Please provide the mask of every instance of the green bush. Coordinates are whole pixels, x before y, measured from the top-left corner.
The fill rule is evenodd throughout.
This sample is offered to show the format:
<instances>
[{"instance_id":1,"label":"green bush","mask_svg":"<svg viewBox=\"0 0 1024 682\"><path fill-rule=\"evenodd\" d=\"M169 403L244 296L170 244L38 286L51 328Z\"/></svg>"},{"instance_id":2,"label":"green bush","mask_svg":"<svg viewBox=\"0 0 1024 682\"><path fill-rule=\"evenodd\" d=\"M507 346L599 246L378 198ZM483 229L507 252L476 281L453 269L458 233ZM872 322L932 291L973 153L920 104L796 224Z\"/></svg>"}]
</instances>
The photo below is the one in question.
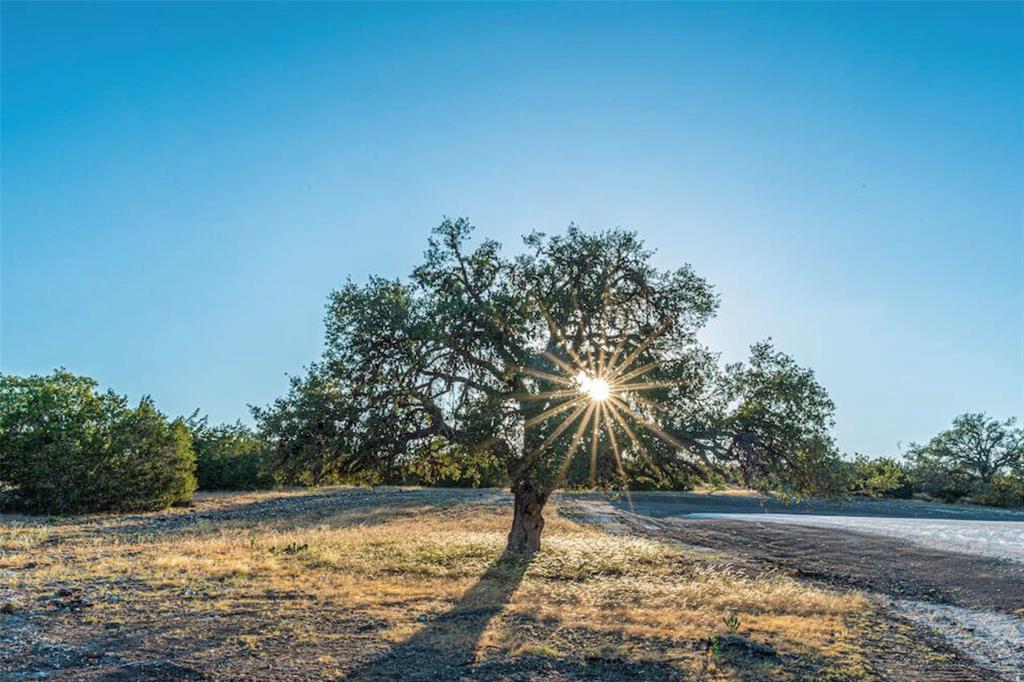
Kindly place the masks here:
<instances>
[{"instance_id":1,"label":"green bush","mask_svg":"<svg viewBox=\"0 0 1024 682\"><path fill-rule=\"evenodd\" d=\"M276 483L272 470L267 443L242 423L209 426L206 417L199 418L194 414L186 421L191 431L196 458L196 472L199 488L203 490L248 490L271 488Z\"/></svg>"},{"instance_id":2,"label":"green bush","mask_svg":"<svg viewBox=\"0 0 1024 682\"><path fill-rule=\"evenodd\" d=\"M970 501L978 504L1002 507L1024 507L1024 477L1016 473L1011 473L1004 475L998 475L989 483L979 483L974 486L969 497Z\"/></svg>"},{"instance_id":3,"label":"green bush","mask_svg":"<svg viewBox=\"0 0 1024 682\"><path fill-rule=\"evenodd\" d=\"M882 457L870 459L863 455L858 454L853 461L849 463L849 488L851 493L873 497L884 497L907 498L911 497L913 490L905 468L898 462L890 458Z\"/></svg>"},{"instance_id":4,"label":"green bush","mask_svg":"<svg viewBox=\"0 0 1024 682\"><path fill-rule=\"evenodd\" d=\"M125 397L111 392L97 393L95 380L59 370L48 376L0 375L0 507L34 513L64 514L103 511L132 511L153 510L190 502L196 486L194 473L195 461L188 429L181 420L168 421L147 396L133 409Z\"/></svg>"}]
</instances>

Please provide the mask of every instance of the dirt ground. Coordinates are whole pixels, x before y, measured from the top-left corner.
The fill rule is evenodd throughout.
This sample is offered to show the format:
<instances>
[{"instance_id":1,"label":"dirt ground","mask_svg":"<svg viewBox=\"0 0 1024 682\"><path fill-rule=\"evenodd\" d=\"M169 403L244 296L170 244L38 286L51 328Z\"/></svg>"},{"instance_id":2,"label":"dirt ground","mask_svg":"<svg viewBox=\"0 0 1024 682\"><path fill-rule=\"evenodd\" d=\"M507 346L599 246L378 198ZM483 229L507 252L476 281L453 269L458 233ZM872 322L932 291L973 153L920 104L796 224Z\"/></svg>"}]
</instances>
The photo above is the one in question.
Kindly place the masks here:
<instances>
[{"instance_id":1,"label":"dirt ground","mask_svg":"<svg viewBox=\"0 0 1024 682\"><path fill-rule=\"evenodd\" d=\"M596 509L628 525L633 532L656 537L668 537L690 545L700 546L755 560L782 569L792 575L905 599L914 599L1014 614L1024 612L1024 564L997 558L935 549L897 538L833 528L745 520L689 518L684 514L690 511L749 510L757 501L739 505L735 498L707 499L703 504L689 495L633 495L633 513L617 500L613 505L592 496L569 496L583 505L596 505ZM965 509L976 519L1006 518L1006 511L932 505L916 505L905 502L875 504L865 501L844 508L826 507L827 511L855 514L905 513L907 518L917 518L928 513L963 519ZM793 508L776 505L775 510L793 512ZM681 504L671 504L672 498L685 498ZM686 510L680 514L670 513L681 506ZM810 509L822 511L821 504Z\"/></svg>"},{"instance_id":2,"label":"dirt ground","mask_svg":"<svg viewBox=\"0 0 1024 682\"><path fill-rule=\"evenodd\" d=\"M149 514L61 519L0 516L0 678L5 680L352 679L490 680L775 679L989 680L995 675L950 646L945 638L898 616L864 593L915 597L1011 612L1022 607L1019 566L917 548L821 529L714 521L687 521L632 513L584 496L561 496L549 510L544 550L530 561L501 553L511 500L501 490L341 489L202 496L192 508Z\"/></svg>"}]
</instances>

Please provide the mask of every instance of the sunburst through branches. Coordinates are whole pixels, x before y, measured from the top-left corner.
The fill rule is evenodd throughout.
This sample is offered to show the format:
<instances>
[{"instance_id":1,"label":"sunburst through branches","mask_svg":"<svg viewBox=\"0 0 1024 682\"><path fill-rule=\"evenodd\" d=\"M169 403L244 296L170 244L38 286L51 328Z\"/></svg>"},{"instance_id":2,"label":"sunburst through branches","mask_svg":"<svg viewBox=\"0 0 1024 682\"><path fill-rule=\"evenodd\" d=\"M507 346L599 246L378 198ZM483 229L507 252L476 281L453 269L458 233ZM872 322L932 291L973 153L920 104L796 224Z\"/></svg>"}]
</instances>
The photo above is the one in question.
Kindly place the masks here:
<instances>
[{"instance_id":1,"label":"sunburst through branches","mask_svg":"<svg viewBox=\"0 0 1024 682\"><path fill-rule=\"evenodd\" d=\"M576 424L559 472L559 483L562 482L574 456L586 437L590 436L590 483L595 485L599 444L602 434L606 437L624 487L627 480L623 458L624 448L629 447L645 460L654 471L658 469L637 434L640 429L647 430L670 445L682 449L682 444L636 407L655 413L665 410L660 404L642 395L646 391L672 386L678 382L652 381L644 379L659 363L652 363L636 366L638 360L662 330L656 330L628 354L624 354L625 338L606 356L604 344L598 344L598 351L582 356L558 334L559 339L569 358L564 359L549 351L542 353L555 367L555 373L524 367L524 372L558 387L522 397L531 400L543 400L549 403L544 410L527 420L525 426L530 428L553 418L561 418L536 449L538 455ZM618 434L624 434L626 443L621 442Z\"/></svg>"}]
</instances>

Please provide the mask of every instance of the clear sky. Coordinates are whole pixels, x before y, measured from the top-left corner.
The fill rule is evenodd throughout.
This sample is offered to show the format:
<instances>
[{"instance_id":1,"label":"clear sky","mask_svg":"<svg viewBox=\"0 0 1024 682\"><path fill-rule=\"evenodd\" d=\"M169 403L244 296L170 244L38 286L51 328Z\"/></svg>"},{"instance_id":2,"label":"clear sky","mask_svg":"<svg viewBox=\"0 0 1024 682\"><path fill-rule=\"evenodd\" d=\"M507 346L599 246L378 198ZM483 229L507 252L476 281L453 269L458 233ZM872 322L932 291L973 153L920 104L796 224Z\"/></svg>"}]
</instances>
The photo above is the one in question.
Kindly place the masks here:
<instances>
[{"instance_id":1,"label":"clear sky","mask_svg":"<svg viewBox=\"0 0 1024 682\"><path fill-rule=\"evenodd\" d=\"M642 233L665 268L690 263L722 293L722 310L705 337L728 360L742 359L750 343L767 336L816 372L837 403L837 439L843 450L894 455L898 442L927 439L963 411L985 411L1002 418L1024 413L1024 4L462 5L22 4L2 3L2 370L42 374L62 365L136 398L147 392L171 415L202 408L216 420L248 419L247 404L265 404L286 390L286 379L320 354L325 296L349 277L405 275L421 257L429 230L445 215L465 216L512 251L530 229L629 227Z\"/></svg>"}]
</instances>

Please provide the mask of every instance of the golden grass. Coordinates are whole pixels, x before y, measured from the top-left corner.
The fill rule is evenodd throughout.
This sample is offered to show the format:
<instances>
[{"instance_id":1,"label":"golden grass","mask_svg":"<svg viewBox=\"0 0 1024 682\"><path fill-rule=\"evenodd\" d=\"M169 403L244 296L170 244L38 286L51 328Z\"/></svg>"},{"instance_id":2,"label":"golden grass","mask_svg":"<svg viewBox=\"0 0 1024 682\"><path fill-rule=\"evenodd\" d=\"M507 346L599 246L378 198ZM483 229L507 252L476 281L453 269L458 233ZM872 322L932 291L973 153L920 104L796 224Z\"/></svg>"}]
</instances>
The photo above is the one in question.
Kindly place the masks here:
<instances>
[{"instance_id":1,"label":"golden grass","mask_svg":"<svg viewBox=\"0 0 1024 682\"><path fill-rule=\"evenodd\" d=\"M444 507L372 508L343 512L319 520L207 523L176 533L130 536L78 534L64 527L0 526L0 568L33 568L0 573L0 587L23 589L70 582L89 585L103 594L125 594L124 578L150 587L146 592L131 595L134 608L149 609L191 590L198 597L187 607L203 613L222 613L272 594L286 593L315 599L318 606L357 611L387 622L382 637L397 644L426 628L417 617L442 614L454 606L502 556L510 513L504 507L482 504L462 504ZM665 661L691 671L704 664L693 642L726 632L725 617L732 615L738 634L774 646L780 653L827 658L846 671L858 668L857 636L845 623L868 606L864 597L812 588L781 575L750 576L720 560L664 542L616 534L568 520L549 507L542 551L530 562L502 612L478 638L478 657L495 654L561 656L579 652L575 647L596 647L600 654ZM274 630L306 642L329 636L297 620L281 619ZM120 603L89 613L93 619L132 618ZM587 643L552 635L570 630L586 630ZM249 502L260 493L215 500L219 504ZM258 647L258 635L245 635L240 646ZM536 629L516 627L523 619L540 624ZM657 648L643 645L644 641L659 641Z\"/></svg>"}]
</instances>

